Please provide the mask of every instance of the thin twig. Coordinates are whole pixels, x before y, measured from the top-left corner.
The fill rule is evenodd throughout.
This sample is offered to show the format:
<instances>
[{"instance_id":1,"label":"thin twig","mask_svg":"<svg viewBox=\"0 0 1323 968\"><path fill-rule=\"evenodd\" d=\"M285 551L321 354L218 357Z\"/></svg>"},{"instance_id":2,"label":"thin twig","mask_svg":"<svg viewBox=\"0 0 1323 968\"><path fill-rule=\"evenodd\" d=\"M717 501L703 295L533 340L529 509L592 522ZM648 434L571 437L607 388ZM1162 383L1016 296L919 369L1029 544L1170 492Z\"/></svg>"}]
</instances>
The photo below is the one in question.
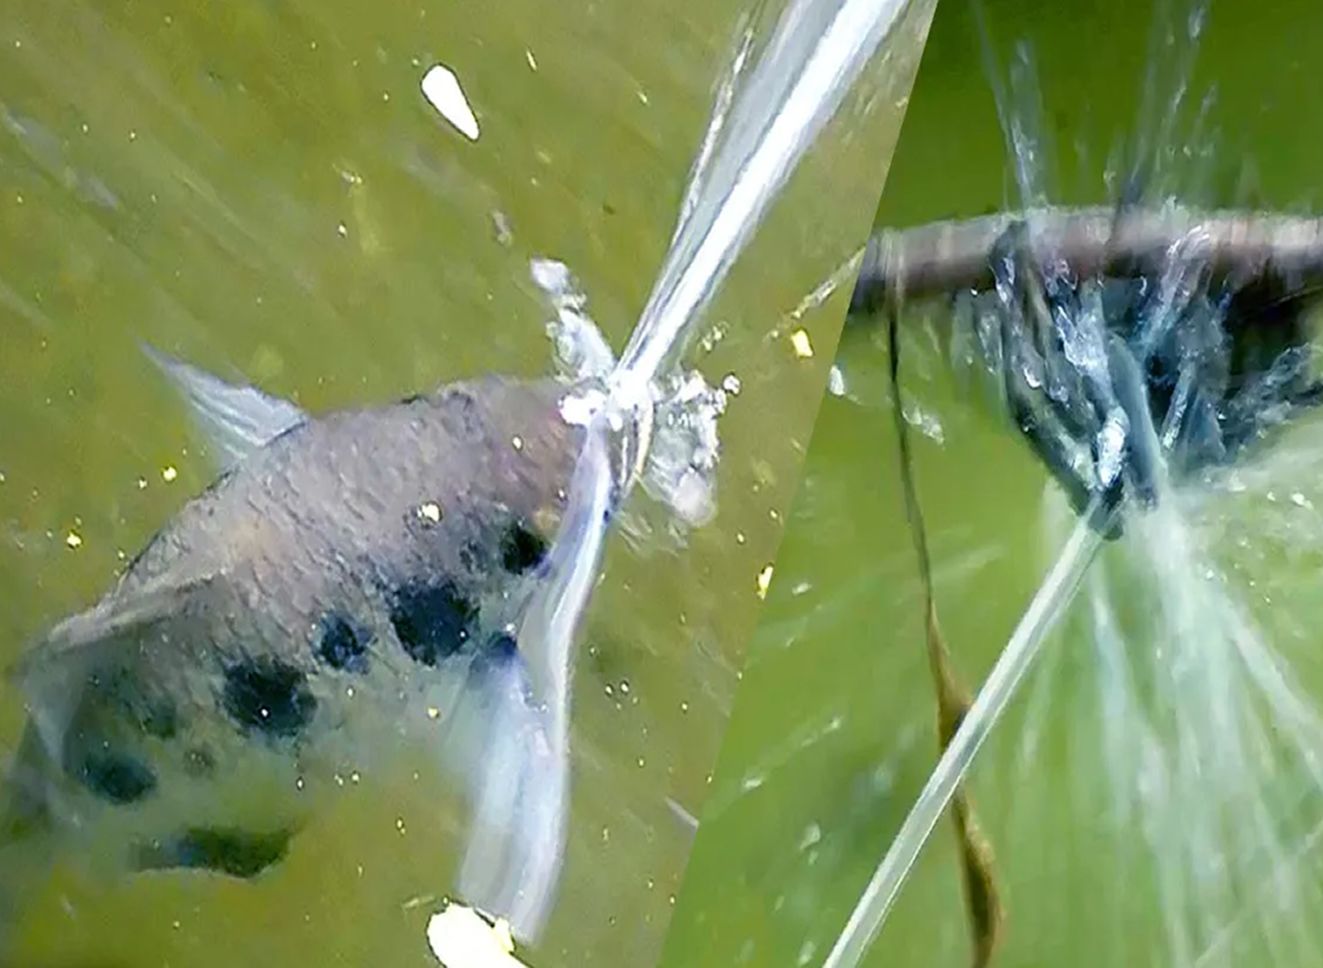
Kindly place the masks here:
<instances>
[{"instance_id":1,"label":"thin twig","mask_svg":"<svg viewBox=\"0 0 1323 968\"><path fill-rule=\"evenodd\" d=\"M884 306L890 292L898 289L913 297L931 296L964 288L984 288L992 284L989 256L995 242L1012 223L1024 219L1032 225L1031 244L1038 255L1066 261L1078 275L1129 271L1158 261L1174 245L1196 234L1213 275L1275 276L1303 283L1323 281L1323 219L1260 212L1204 211L1173 206L1156 209L1124 209L1102 206L1076 209L1052 208L996 214L962 221L939 222L908 229L879 231L867 244L851 305L852 311L872 311Z\"/></svg>"},{"instance_id":2,"label":"thin twig","mask_svg":"<svg viewBox=\"0 0 1323 968\"><path fill-rule=\"evenodd\" d=\"M943 751L948 747L971 703L971 696L959 681L939 626L925 527L914 481L908 424L904 416L899 379L898 299L889 300L888 331L893 410L899 448L901 482L925 600L925 628L928 659L936 690L939 743ZM1003 910L995 877L993 851L978 825L969 796L960 788L952 799L953 822L961 855L965 893L973 951L973 968L987 968L1001 934Z\"/></svg>"}]
</instances>

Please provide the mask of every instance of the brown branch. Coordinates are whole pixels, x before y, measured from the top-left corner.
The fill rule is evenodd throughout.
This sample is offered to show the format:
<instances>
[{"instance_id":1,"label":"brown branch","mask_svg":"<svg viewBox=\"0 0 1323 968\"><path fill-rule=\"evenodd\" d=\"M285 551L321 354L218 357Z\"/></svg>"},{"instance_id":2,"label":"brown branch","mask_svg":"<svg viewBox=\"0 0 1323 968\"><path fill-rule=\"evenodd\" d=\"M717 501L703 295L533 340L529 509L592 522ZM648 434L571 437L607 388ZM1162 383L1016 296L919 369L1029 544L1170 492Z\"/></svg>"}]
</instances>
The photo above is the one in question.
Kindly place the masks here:
<instances>
[{"instance_id":1,"label":"brown branch","mask_svg":"<svg viewBox=\"0 0 1323 968\"><path fill-rule=\"evenodd\" d=\"M1118 272L1157 262L1172 246L1198 232L1199 250L1215 276L1242 274L1249 278L1270 275L1312 283L1323 282L1323 219L1260 212L1204 211L1174 207L1155 209L1136 209L1119 212L1112 207L1042 209L1026 213L1002 213L961 221L940 222L902 230L882 230L867 244L851 305L852 311L874 312L898 288L910 297L934 296L964 288L984 288L992 284L989 256L998 238L1015 220L1029 219L1034 229L1031 242L1041 256L1064 259L1078 275Z\"/></svg>"},{"instance_id":2,"label":"brown branch","mask_svg":"<svg viewBox=\"0 0 1323 968\"><path fill-rule=\"evenodd\" d=\"M925 637L930 670L935 684L939 743L943 752L948 747L971 703L971 697L959 681L939 623L925 526L914 477L908 424L903 413L899 373L898 306L901 290L892 290L888 325L892 411L897 435L902 488L925 601ZM952 813L960 855L973 957L972 968L988 968L1000 938L1004 913L997 887L993 853L979 826L968 793L961 786L953 796Z\"/></svg>"}]
</instances>

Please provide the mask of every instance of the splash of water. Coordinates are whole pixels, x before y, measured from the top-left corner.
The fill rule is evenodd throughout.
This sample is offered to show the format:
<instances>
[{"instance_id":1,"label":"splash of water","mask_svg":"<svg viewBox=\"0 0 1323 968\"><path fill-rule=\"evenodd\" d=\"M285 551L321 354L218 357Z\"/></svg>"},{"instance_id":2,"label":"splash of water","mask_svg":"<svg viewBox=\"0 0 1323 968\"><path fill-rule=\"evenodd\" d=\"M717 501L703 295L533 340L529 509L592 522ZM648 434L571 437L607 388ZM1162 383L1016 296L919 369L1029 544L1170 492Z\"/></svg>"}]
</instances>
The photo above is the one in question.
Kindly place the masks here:
<instances>
[{"instance_id":1,"label":"splash of water","mask_svg":"<svg viewBox=\"0 0 1323 968\"><path fill-rule=\"evenodd\" d=\"M509 718L527 727L521 747L490 768L479 799L479 821L461 872L460 887L469 899L495 912L507 912L517 935L535 939L550 912L564 854L569 768L569 699L574 635L596 575L610 519L648 458L658 411L665 417L665 374L683 352L706 306L790 173L906 9L911 0L791 0L743 89L731 98L720 93L707 147L695 167L697 188L689 189L674 239L637 326L619 361L602 380L598 397L579 401L577 410L587 419L586 439L573 480L566 514L548 561L548 569L519 628L520 649L528 658L530 705L523 689L511 689ZM671 467L664 448L649 466L673 495L693 494L667 470ZM670 391L672 401L690 392L683 380ZM697 432L700 450L704 443L701 422L686 429ZM700 516L706 510L700 500L689 507ZM741 76L743 53L730 77ZM614 467L628 469L619 479Z\"/></svg>"},{"instance_id":2,"label":"splash of water","mask_svg":"<svg viewBox=\"0 0 1323 968\"><path fill-rule=\"evenodd\" d=\"M1076 591L1085 571L1102 543L1100 531L1089 524L1096 507L1080 521L1029 606L940 759L825 960L823 968L852 968L859 963L879 932L919 854L961 783L993 726L998 721Z\"/></svg>"},{"instance_id":3,"label":"splash of water","mask_svg":"<svg viewBox=\"0 0 1323 968\"><path fill-rule=\"evenodd\" d=\"M919 852L1046 638L1051 622L1069 608L1110 520L1125 510L1126 531L1115 556L1126 580L1123 591L1111 574L1095 569L1084 587L1102 726L1102 742L1117 833L1128 841L1137 830L1155 866L1166 963L1181 966L1239 963L1233 945L1257 917L1260 941L1275 959L1291 948L1314 964L1322 947L1299 916L1323 894L1301 871L1301 855L1323 835L1323 825L1301 832L1302 815L1323 793L1323 720L1219 568L1196 511L1208 509L1211 490L1245 491L1244 474L1210 470L1263 447L1266 432L1301 411L1297 402L1314 396L1306 374L1309 345L1278 345L1257 372L1233 374L1236 285L1212 286L1203 232L1177 239L1154 271L1132 280L1078 279L1056 255L1035 245L1035 213L1027 212L1024 227L1027 244L1010 242L993 253L994 290L958 301L952 338L953 364L981 361L1045 463L1074 496L1081 520L914 805L825 963L832 968L856 965L884 922ZM1192 55L1170 58L1180 72L1165 110L1159 112L1150 80L1135 161L1118 193L1121 206L1137 202L1139 193L1170 192L1180 156L1206 167L1207 153L1173 151L1177 113L1186 98ZM1047 199L1041 126L1010 112L1034 106L1031 60L1022 48L1012 75L1012 96L998 89L997 98L1020 199L1037 212ZM1185 22L1184 41L1192 48L1203 31L1207 4L1199 3ZM1272 482L1299 453L1287 452L1258 466L1258 476ZM1122 486L1141 502L1102 503ZM1158 30L1160 48L1171 46L1179 31ZM1208 109L1205 99L1194 125L1202 133ZM1293 506L1309 507L1302 491L1293 492Z\"/></svg>"},{"instance_id":4,"label":"splash of water","mask_svg":"<svg viewBox=\"0 0 1323 968\"><path fill-rule=\"evenodd\" d=\"M1152 512L1134 518L1134 536L1123 544L1124 593L1100 570L1085 595L1092 620L1103 741L1117 834L1125 839L1142 836L1157 867L1158 894L1169 963L1180 966L1215 963L1243 909L1245 897L1266 892L1278 914L1300 913L1302 901L1319 901L1318 891L1299 877L1292 855L1290 827L1308 793L1323 791L1318 751L1323 750L1323 721L1241 602L1233 585L1217 570L1177 493L1167 493ZM1262 938L1273 942L1275 933L1264 918ZM1275 944L1285 945L1287 932L1280 932Z\"/></svg>"}]
</instances>

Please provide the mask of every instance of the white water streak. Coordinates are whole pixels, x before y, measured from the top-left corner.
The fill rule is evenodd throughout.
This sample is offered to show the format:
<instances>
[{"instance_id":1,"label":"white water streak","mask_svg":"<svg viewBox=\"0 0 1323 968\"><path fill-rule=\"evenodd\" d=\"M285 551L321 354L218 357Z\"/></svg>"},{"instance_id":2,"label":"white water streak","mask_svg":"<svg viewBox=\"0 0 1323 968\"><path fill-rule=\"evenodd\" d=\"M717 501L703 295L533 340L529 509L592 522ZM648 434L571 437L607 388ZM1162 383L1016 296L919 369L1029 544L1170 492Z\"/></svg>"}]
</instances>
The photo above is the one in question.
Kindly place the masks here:
<instances>
[{"instance_id":1,"label":"white water streak","mask_svg":"<svg viewBox=\"0 0 1323 968\"><path fill-rule=\"evenodd\" d=\"M696 166L709 180L704 190L693 194L652 294L617 367L607 381L610 402L591 419L569 496L569 511L554 543L549 576L538 589L520 629L520 647L527 656L539 730L521 733L525 750L513 752L511 763L491 762L479 804L476 835L463 865L460 883L468 898L496 912L507 912L516 935L532 940L540 933L553 904L565 848L569 770L568 725L574 636L600 563L611 506L620 504L633 480L616 481L611 457L623 431L636 432L650 424L653 383L684 346L686 336L702 321L699 316L790 173L909 4L909 0L793 0L728 121L711 129L725 135L709 167ZM644 430L632 444L646 454L649 441ZM515 710L516 719L527 725L529 714ZM513 846L509 839L523 834L523 843ZM638 464L638 454L623 465Z\"/></svg>"},{"instance_id":2,"label":"white water streak","mask_svg":"<svg viewBox=\"0 0 1323 968\"><path fill-rule=\"evenodd\" d=\"M929 836L967 774L990 729L995 725L1074 594L1085 572L1100 547L1106 523L1096 529L1088 524L1100 512L1097 498L1080 518L1073 532L1029 606L929 778L824 963L824 968L851 968L858 964L875 938Z\"/></svg>"}]
</instances>

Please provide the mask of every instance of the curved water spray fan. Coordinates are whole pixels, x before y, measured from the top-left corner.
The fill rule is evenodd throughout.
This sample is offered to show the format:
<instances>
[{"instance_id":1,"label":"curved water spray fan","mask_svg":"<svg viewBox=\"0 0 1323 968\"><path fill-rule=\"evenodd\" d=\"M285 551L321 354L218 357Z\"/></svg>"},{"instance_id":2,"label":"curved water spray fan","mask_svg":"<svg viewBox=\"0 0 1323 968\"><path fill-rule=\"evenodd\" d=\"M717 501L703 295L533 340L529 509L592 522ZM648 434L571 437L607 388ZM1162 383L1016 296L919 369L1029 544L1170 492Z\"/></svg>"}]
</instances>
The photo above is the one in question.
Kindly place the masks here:
<instances>
[{"instance_id":1,"label":"curved water spray fan","mask_svg":"<svg viewBox=\"0 0 1323 968\"><path fill-rule=\"evenodd\" d=\"M1026 425L1026 411L1012 408L1022 431L1061 484L1083 488L1076 503L1079 522L975 699L967 707L955 690L927 582L929 654L938 688L939 718L943 725L943 753L824 963L827 968L858 965L880 930L925 842L949 805L961 837L976 964L984 964L996 938L996 921L988 919L992 873L987 852L969 825L970 809L960 790L975 757L1072 597L1104 539L1118 535L1126 499L1152 497L1144 475L1165 477L1167 464L1183 456L1193 469L1236 456L1237 446L1196 447L1215 432L1218 444L1244 445L1266 426L1261 411L1291 411L1320 402L1320 386L1305 373L1304 309L1323 285L1323 220L1255 213L1205 213L1169 206L1158 210L1042 209L878 234L869 245L852 302L855 312L888 308L893 390L906 501L923 579L927 564L922 524L913 487L898 380L897 306L906 295L932 296L954 291L994 293L1002 324L995 343L997 365L1008 373L1026 356L1012 357L1015 339L1044 350L1043 337L1058 339L1058 351L1080 378L1069 386L1088 391L1090 371L1111 397L1090 396L1101 417L1110 402L1120 411L1121 442L1111 480L1088 479L1055 461L1039 427ZM1140 277L1156 278L1142 310L1120 315L1097 303L1070 301L1086 279ZM1209 320L1187 312L1195 294L1211 293L1217 286L1222 297L1209 303L1220 340L1199 342L1197 328ZM1200 379L1212 385L1204 400L1215 421L1195 424ZM1004 319L1022 313L1023 328L1007 329ZM1239 440L1231 438L1231 423L1248 420ZM1182 341L1171 335L1181 325L1197 334ZM1177 357L1170 373L1162 369L1164 351ZM1225 364L1225 369L1199 369L1210 357ZM1097 446L1090 456L1100 465L1106 454ZM1044 384L1026 381L1045 397Z\"/></svg>"}]
</instances>

